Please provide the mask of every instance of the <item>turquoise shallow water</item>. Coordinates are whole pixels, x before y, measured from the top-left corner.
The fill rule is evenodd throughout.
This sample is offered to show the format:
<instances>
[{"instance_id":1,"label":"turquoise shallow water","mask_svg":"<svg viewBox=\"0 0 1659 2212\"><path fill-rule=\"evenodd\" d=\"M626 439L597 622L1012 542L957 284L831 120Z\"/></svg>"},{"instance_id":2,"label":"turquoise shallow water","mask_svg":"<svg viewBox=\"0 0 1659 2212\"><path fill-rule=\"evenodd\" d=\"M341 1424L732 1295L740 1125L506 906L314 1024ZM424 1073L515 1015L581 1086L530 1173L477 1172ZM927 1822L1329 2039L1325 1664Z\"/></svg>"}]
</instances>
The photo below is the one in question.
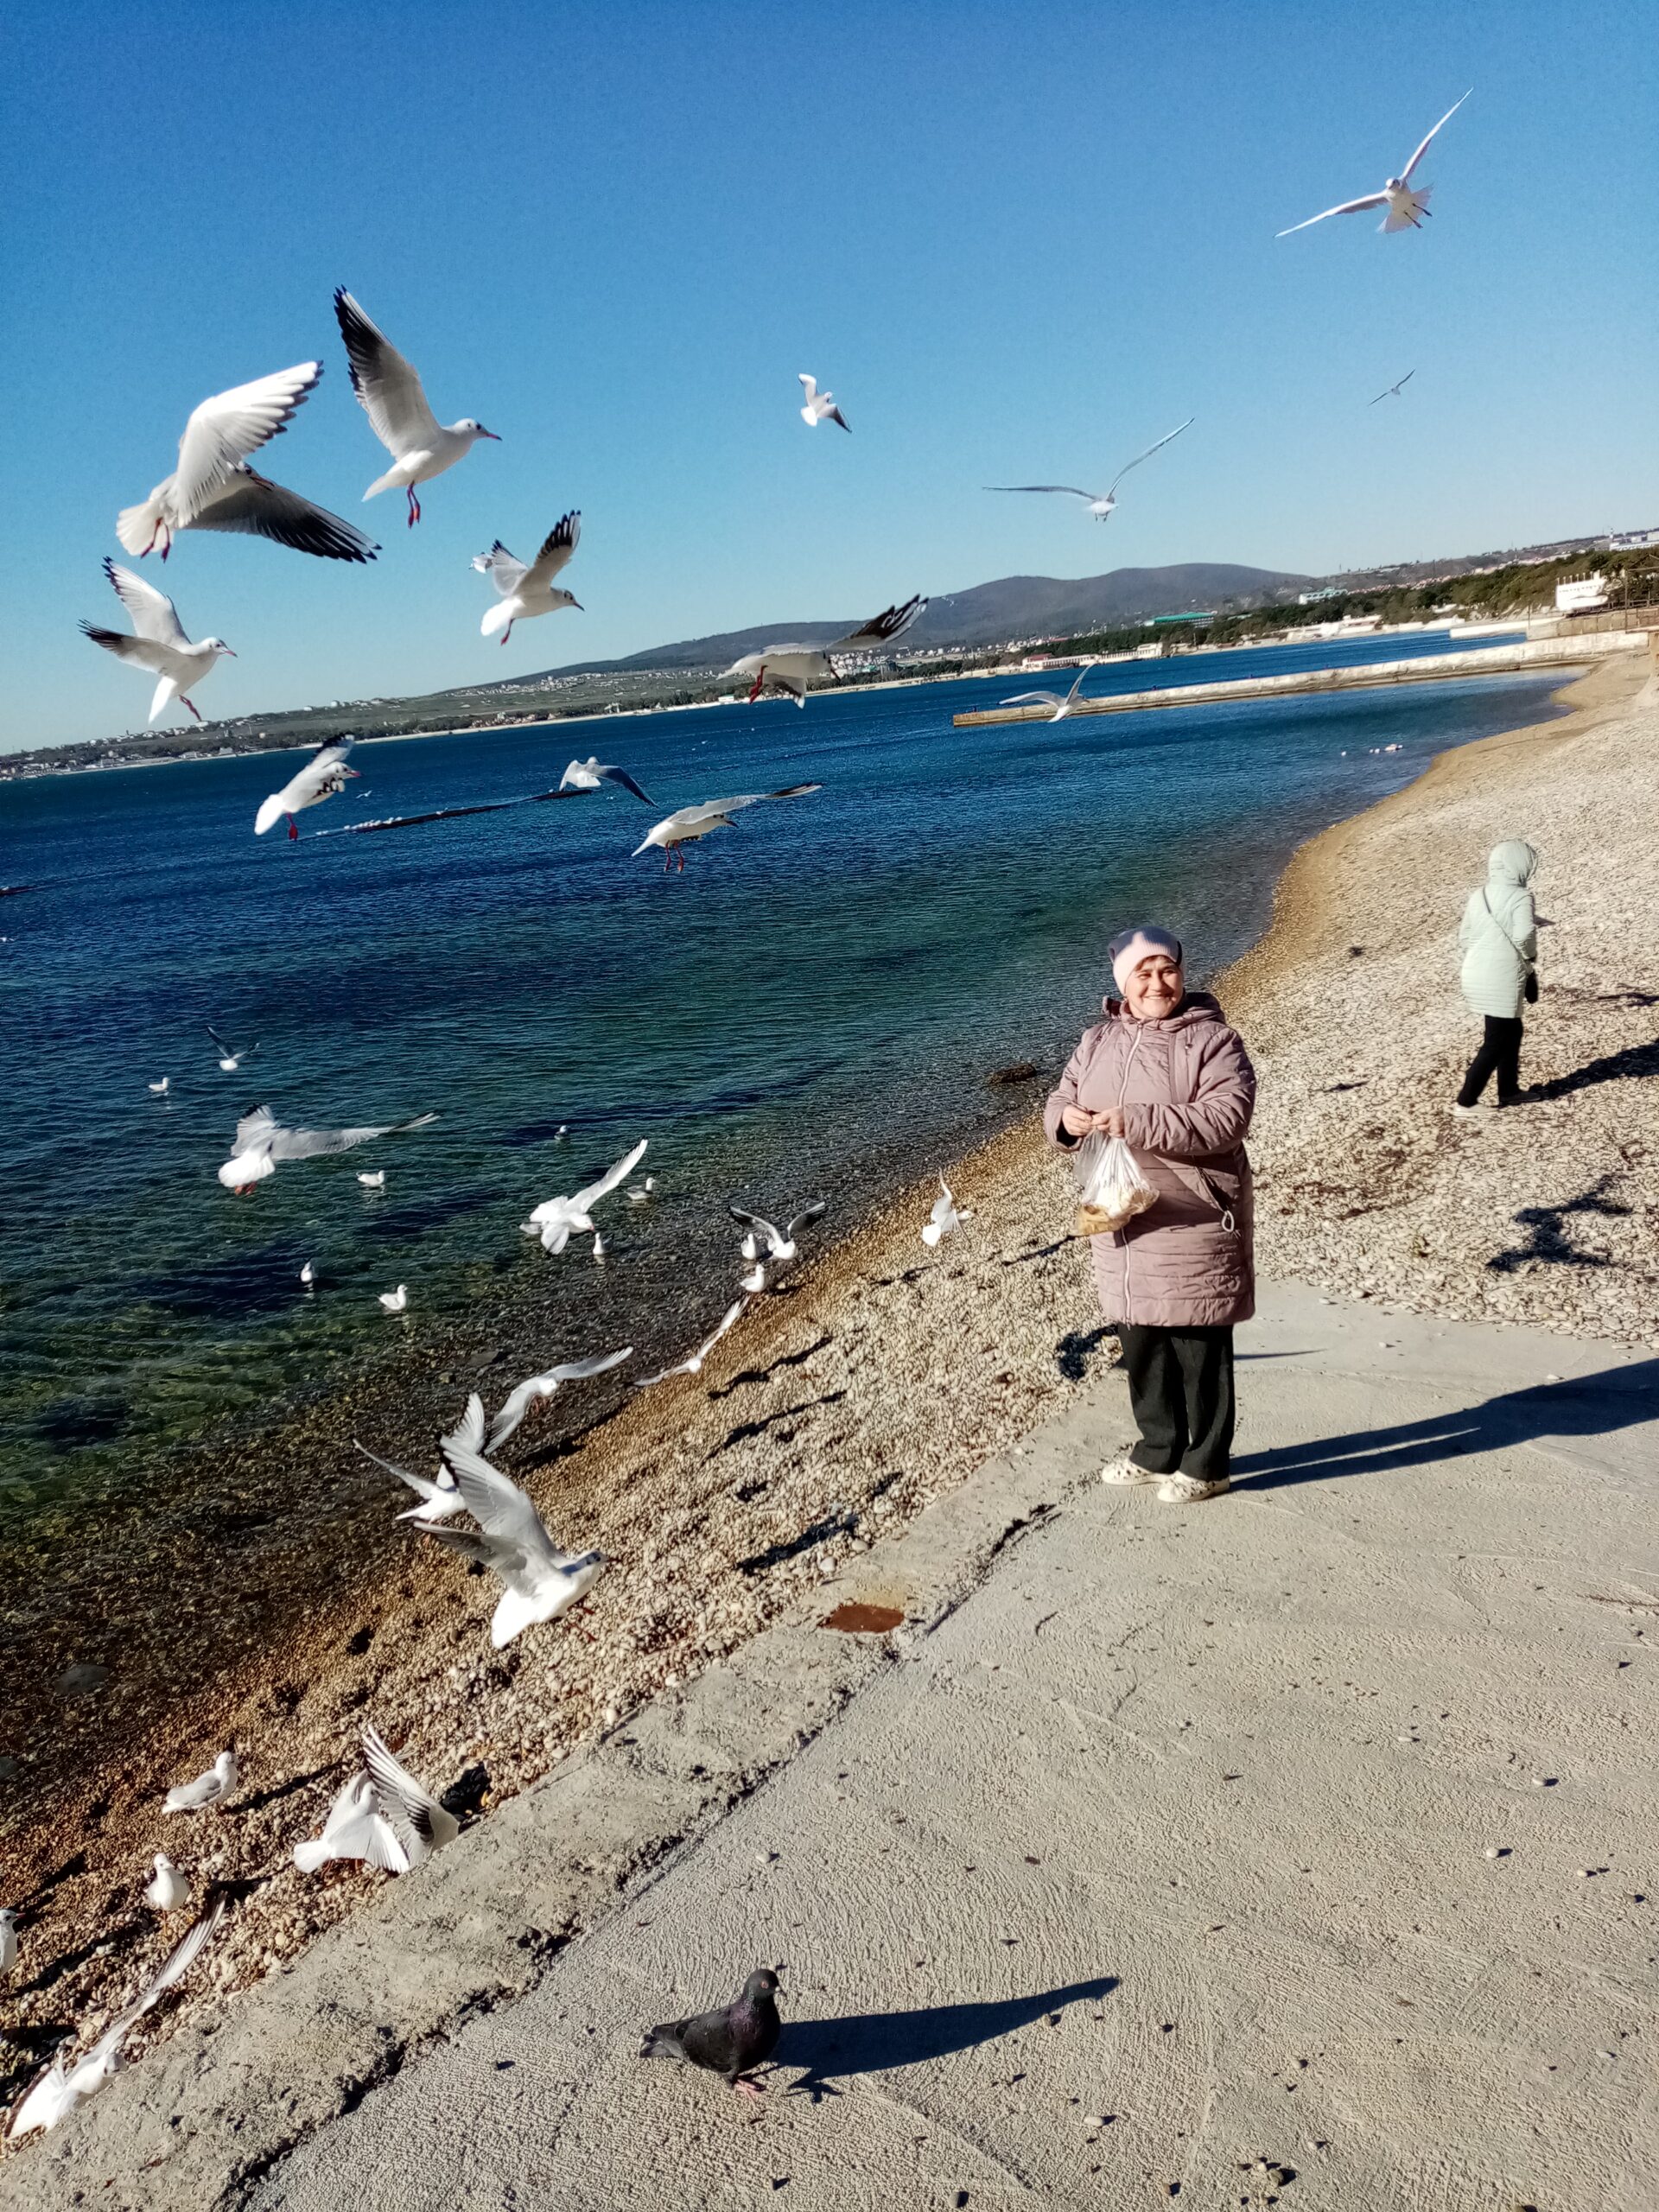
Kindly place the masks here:
<instances>
[{"instance_id":1,"label":"turquoise shallow water","mask_svg":"<svg viewBox=\"0 0 1659 2212\"><path fill-rule=\"evenodd\" d=\"M251 837L253 810L293 765L270 757L41 780L0 791L4 879L40 887L0 905L6 1062L0 1263L0 1527L73 1501L80 1486L136 1481L158 1452L247 1427L493 1302L550 1300L558 1351L623 1323L645 1350L673 1351L732 1294L726 1198L782 1208L823 1190L843 1224L901 1177L947 1159L1012 1110L986 1073L1022 1058L1052 1068L1097 1002L1107 937L1126 922L1157 917L1182 931L1198 973L1216 969L1260 933L1283 860L1305 836L1408 781L1437 749L1539 718L1557 675L1472 679L1374 693L957 732L950 716L1017 690L1006 680L814 696L804 713L782 702L362 747L348 795L303 817L301 842ZM587 1178L644 1135L662 1192L650 1210L610 1207L615 1246L601 1300L585 1249L556 1262L517 1234L529 1206ZM382 1121L435 1109L438 1124L340 1158L287 1167L246 1200L216 1183L238 1115L262 1101L294 1124ZM314 834L349 822L547 789L573 753L594 749L626 763L662 804L652 813L620 791L364 837ZM705 797L816 779L824 789L802 802L758 808L690 852L683 877L629 854L658 812ZM1189 681L1331 658L1316 652L1184 661ZM220 1074L202 1025L262 1048L238 1076ZM409 1322L388 1322L373 1294L408 1283ZM1147 680L1143 668L1101 671L1091 688ZM386 1169L384 1193L356 1183L363 1167Z\"/></svg>"}]
</instances>

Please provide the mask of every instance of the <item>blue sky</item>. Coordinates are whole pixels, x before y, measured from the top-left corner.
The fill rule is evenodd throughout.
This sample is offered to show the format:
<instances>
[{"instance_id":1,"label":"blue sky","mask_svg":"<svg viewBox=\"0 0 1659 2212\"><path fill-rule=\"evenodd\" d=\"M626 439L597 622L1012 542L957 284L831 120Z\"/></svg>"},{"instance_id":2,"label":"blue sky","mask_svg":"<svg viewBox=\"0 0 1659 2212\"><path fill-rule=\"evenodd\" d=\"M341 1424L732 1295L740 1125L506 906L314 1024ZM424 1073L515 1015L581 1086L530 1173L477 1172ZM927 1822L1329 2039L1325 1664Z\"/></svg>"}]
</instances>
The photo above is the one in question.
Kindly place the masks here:
<instances>
[{"instance_id":1,"label":"blue sky","mask_svg":"<svg viewBox=\"0 0 1659 2212\"><path fill-rule=\"evenodd\" d=\"M945 592L997 576L1215 558L1311 570L1659 523L1658 207L1648 182L1659 105L1653 41L1590 32L1581 11L1522 1L1391 14L1358 6L771 4L480 5L56 6L13 0L0 160L10 330L0 556L14 582L2 748L136 727L149 704L145 680L78 637L75 619L119 617L100 572L116 514L166 473L188 409L209 392L315 354L324 382L260 465L374 531L385 550L368 569L311 560L262 542L194 534L159 573L189 630L232 644L200 702L220 715L492 678L755 621L864 614L910 591ZM441 419L473 413L502 435L430 486L412 533L397 493L359 505L384 457L349 390L329 296L343 282L417 365ZM585 515L571 585L588 610L520 626L505 651L478 635L490 588L467 563L497 535L525 556L567 506ZM1469 85L1475 92L1426 160L1437 216L1422 234L1386 239L1354 217L1275 242L1274 230L1377 183ZM988 497L987 482L1094 481L1190 413L1194 429L1134 477L1103 529L1065 501ZM855 435L800 423L798 369L836 391ZM1400 401L1365 403L1408 368L1417 374Z\"/></svg>"}]
</instances>

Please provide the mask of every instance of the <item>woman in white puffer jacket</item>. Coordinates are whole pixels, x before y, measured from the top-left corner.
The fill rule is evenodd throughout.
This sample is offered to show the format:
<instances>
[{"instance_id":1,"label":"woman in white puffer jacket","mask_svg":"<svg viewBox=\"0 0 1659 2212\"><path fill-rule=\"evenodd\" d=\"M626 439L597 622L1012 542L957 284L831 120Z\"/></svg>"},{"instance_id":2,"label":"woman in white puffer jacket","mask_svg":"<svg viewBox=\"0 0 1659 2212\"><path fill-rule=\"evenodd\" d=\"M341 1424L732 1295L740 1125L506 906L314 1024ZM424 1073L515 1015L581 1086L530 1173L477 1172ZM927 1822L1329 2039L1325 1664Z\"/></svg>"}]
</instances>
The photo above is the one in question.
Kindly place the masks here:
<instances>
[{"instance_id":1,"label":"woman in white puffer jacket","mask_svg":"<svg viewBox=\"0 0 1659 2212\"><path fill-rule=\"evenodd\" d=\"M1522 1006L1537 1001L1536 917L1529 885L1540 857L1529 842L1510 839L1492 849L1485 885L1470 895L1460 928L1462 993L1471 1011L1484 1018L1484 1038L1468 1070L1453 1110L1462 1116L1475 1112L1490 1077L1497 1076L1497 1106L1511 1106L1521 1099L1518 1065L1522 1034Z\"/></svg>"}]
</instances>

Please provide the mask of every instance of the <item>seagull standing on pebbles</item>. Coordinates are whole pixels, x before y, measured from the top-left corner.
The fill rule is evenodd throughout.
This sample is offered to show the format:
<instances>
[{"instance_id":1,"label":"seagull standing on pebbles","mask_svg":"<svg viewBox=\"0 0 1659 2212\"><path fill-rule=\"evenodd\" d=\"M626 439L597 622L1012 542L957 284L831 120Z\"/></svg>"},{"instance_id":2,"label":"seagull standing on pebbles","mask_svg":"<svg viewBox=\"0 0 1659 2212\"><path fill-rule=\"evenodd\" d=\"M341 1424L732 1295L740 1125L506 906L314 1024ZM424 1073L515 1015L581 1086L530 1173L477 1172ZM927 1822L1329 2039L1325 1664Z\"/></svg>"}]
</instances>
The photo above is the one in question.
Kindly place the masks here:
<instances>
[{"instance_id":1,"label":"seagull standing on pebbles","mask_svg":"<svg viewBox=\"0 0 1659 2212\"><path fill-rule=\"evenodd\" d=\"M218 1755L212 1767L188 1783L170 1789L163 1802L162 1811L168 1815L204 1809L222 1802L237 1789L238 1777L238 1763L233 1748Z\"/></svg>"},{"instance_id":2,"label":"seagull standing on pebbles","mask_svg":"<svg viewBox=\"0 0 1659 2212\"><path fill-rule=\"evenodd\" d=\"M1409 180L1432 141L1471 94L1467 91L1426 135L1399 175L1387 178L1381 190L1338 205L1275 234L1281 238L1335 216L1387 207L1389 213L1378 228L1382 233L1396 233L1407 228L1421 229L1421 219L1431 213L1427 205L1433 188L1413 189Z\"/></svg>"},{"instance_id":3,"label":"seagull standing on pebbles","mask_svg":"<svg viewBox=\"0 0 1659 2212\"><path fill-rule=\"evenodd\" d=\"M821 784L807 783L767 793L744 795L683 807L654 826L631 856L636 857L654 847L665 851L664 874L668 873L677 855L680 872L684 872L684 846L722 828L733 826L731 817L739 811L766 800L796 798L821 790Z\"/></svg>"},{"instance_id":4,"label":"seagull standing on pebbles","mask_svg":"<svg viewBox=\"0 0 1659 2212\"><path fill-rule=\"evenodd\" d=\"M785 1229L734 1204L728 1204L728 1213L748 1231L742 1246L744 1258L759 1258L763 1243L769 1261L785 1266L798 1257L799 1231L823 1217L828 1209L826 1200L814 1201L791 1219Z\"/></svg>"},{"instance_id":5,"label":"seagull standing on pebbles","mask_svg":"<svg viewBox=\"0 0 1659 2212\"><path fill-rule=\"evenodd\" d=\"M421 519L421 507L415 488L453 467L480 439L499 440L472 416L444 428L436 422L415 369L364 313L351 294L341 287L334 295L335 312L347 353L353 385L376 434L392 456L393 467L372 484L364 495L365 501L391 488L406 489L410 528Z\"/></svg>"},{"instance_id":6,"label":"seagull standing on pebbles","mask_svg":"<svg viewBox=\"0 0 1659 2212\"><path fill-rule=\"evenodd\" d=\"M553 580L572 559L580 537L581 512L573 511L562 518L544 540L533 562L527 566L517 560L498 539L488 553L474 556L472 567L490 577L500 596L498 604L486 612L480 625L481 634L487 638L500 630L500 644L505 646L515 622L569 608L584 611L569 591L554 587Z\"/></svg>"},{"instance_id":7,"label":"seagull standing on pebbles","mask_svg":"<svg viewBox=\"0 0 1659 2212\"><path fill-rule=\"evenodd\" d=\"M17 1950L15 1925L16 1908L0 1908L0 1977L9 1976L16 1967Z\"/></svg>"},{"instance_id":8,"label":"seagull standing on pebbles","mask_svg":"<svg viewBox=\"0 0 1659 2212\"><path fill-rule=\"evenodd\" d=\"M936 1248L944 1236L958 1230L964 1217L957 1208L951 1191L942 1174L939 1179L942 1196L934 1202L929 1222L921 1230L921 1239L928 1248Z\"/></svg>"},{"instance_id":9,"label":"seagull standing on pebbles","mask_svg":"<svg viewBox=\"0 0 1659 2212\"><path fill-rule=\"evenodd\" d=\"M192 1892L189 1881L164 1852L155 1855L155 1877L143 1891L143 1901L158 1911L169 1912L179 1909L188 1902Z\"/></svg>"},{"instance_id":10,"label":"seagull standing on pebbles","mask_svg":"<svg viewBox=\"0 0 1659 2212\"><path fill-rule=\"evenodd\" d=\"M739 1287L747 1295L758 1295L766 1290L767 1280L765 1264L758 1261L741 1276Z\"/></svg>"},{"instance_id":11,"label":"seagull standing on pebbles","mask_svg":"<svg viewBox=\"0 0 1659 2212\"><path fill-rule=\"evenodd\" d=\"M80 626L85 635L100 647L159 677L148 719L151 725L176 699L199 723L203 719L187 693L211 672L221 656L237 657L222 639L211 636L193 645L180 623L173 601L135 574L106 558L103 564L106 576L133 620L135 634L117 632L84 620Z\"/></svg>"},{"instance_id":12,"label":"seagull standing on pebbles","mask_svg":"<svg viewBox=\"0 0 1659 2212\"><path fill-rule=\"evenodd\" d=\"M635 1387L641 1389L647 1389L680 1374L698 1376L710 1353L741 1316L748 1302L747 1297L741 1297L728 1309L712 1334L683 1361L656 1375L638 1382Z\"/></svg>"},{"instance_id":13,"label":"seagull standing on pebbles","mask_svg":"<svg viewBox=\"0 0 1659 2212\"><path fill-rule=\"evenodd\" d=\"M799 372L798 379L804 390L805 403L799 411L804 421L811 428L826 420L832 421L849 432L850 428L830 391L819 391L813 376L806 372Z\"/></svg>"},{"instance_id":14,"label":"seagull standing on pebbles","mask_svg":"<svg viewBox=\"0 0 1659 2212\"><path fill-rule=\"evenodd\" d=\"M559 1364L517 1385L495 1415L489 1430L486 1449L497 1450L514 1435L532 1404L552 1398L564 1382L585 1379L608 1370L632 1356L632 1346Z\"/></svg>"},{"instance_id":15,"label":"seagull standing on pebbles","mask_svg":"<svg viewBox=\"0 0 1659 2212\"><path fill-rule=\"evenodd\" d=\"M1191 417L1121 467L1105 493L1097 494L1073 486L1054 484L987 486L987 490L1001 493L1062 493L1083 499L1092 518L1104 523L1117 505L1116 493L1123 476L1184 432L1197 417Z\"/></svg>"},{"instance_id":16,"label":"seagull standing on pebbles","mask_svg":"<svg viewBox=\"0 0 1659 2212\"><path fill-rule=\"evenodd\" d=\"M747 677L753 679L748 698L751 703L767 688L783 690L804 708L808 682L836 682L834 656L867 656L893 643L914 623L929 602L919 594L904 604L896 604L845 635L821 647L800 644L779 644L741 657L724 673L721 679Z\"/></svg>"},{"instance_id":17,"label":"seagull standing on pebbles","mask_svg":"<svg viewBox=\"0 0 1659 2212\"><path fill-rule=\"evenodd\" d=\"M571 760L561 779L559 789L598 790L603 781L610 781L626 790L648 805L655 803L625 769L612 764L601 764L594 755L585 761ZM558 1134L563 1134L563 1124Z\"/></svg>"},{"instance_id":18,"label":"seagull standing on pebbles","mask_svg":"<svg viewBox=\"0 0 1659 2212\"><path fill-rule=\"evenodd\" d=\"M263 836L281 818L288 820L289 841L297 841L298 832L293 816L342 792L347 780L359 778L360 772L346 764L354 740L347 735L325 743L285 785L263 801L256 815L255 835Z\"/></svg>"},{"instance_id":19,"label":"seagull standing on pebbles","mask_svg":"<svg viewBox=\"0 0 1659 2212\"><path fill-rule=\"evenodd\" d=\"M563 1252L572 1233L596 1233L590 1210L626 1179L646 1151L648 1140L642 1141L590 1185L570 1195L556 1197L538 1205L521 1227L524 1233L539 1236L544 1249L556 1255Z\"/></svg>"}]
</instances>

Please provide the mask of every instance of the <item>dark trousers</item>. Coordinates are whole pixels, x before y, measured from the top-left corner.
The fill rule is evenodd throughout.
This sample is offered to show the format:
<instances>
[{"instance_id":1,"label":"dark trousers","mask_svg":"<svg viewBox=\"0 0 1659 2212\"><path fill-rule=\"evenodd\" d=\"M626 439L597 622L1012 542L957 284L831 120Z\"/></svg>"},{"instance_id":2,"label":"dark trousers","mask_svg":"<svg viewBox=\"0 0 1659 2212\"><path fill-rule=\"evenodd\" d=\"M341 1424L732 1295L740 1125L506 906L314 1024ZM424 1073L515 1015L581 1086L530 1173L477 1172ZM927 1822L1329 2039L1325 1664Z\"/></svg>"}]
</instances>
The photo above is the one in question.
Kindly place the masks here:
<instances>
[{"instance_id":1,"label":"dark trousers","mask_svg":"<svg viewBox=\"0 0 1659 2212\"><path fill-rule=\"evenodd\" d=\"M1122 1324L1117 1330L1130 1389L1131 1405L1141 1437L1129 1455L1138 1465L1161 1475L1179 1471L1207 1483L1227 1476L1235 1423L1233 1332L1230 1325L1177 1329Z\"/></svg>"},{"instance_id":2,"label":"dark trousers","mask_svg":"<svg viewBox=\"0 0 1659 2212\"><path fill-rule=\"evenodd\" d=\"M1513 1102L1520 1092L1518 1065L1524 1025L1520 1018L1504 1018L1484 1016L1484 1039L1467 1071L1457 1103L1468 1107L1478 1103L1490 1077L1496 1073L1497 1102L1501 1105Z\"/></svg>"}]
</instances>

